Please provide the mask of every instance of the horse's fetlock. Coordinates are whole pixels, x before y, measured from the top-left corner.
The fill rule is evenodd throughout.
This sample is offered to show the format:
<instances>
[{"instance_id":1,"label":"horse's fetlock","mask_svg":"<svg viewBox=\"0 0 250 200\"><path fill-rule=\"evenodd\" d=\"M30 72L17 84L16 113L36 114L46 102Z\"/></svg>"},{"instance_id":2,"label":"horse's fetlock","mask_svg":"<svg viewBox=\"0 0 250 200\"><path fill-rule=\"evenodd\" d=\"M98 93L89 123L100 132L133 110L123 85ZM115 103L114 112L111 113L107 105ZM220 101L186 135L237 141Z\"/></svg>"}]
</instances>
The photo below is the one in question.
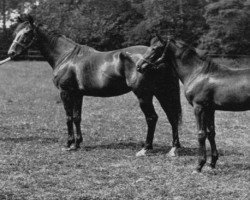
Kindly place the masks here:
<instances>
[{"instance_id":1,"label":"horse's fetlock","mask_svg":"<svg viewBox=\"0 0 250 200\"><path fill-rule=\"evenodd\" d=\"M194 111L195 115L197 115L201 113L202 111L202 107L198 106L196 107L195 107Z\"/></svg>"},{"instance_id":2,"label":"horse's fetlock","mask_svg":"<svg viewBox=\"0 0 250 200\"><path fill-rule=\"evenodd\" d=\"M210 133L209 131L207 135L209 140L212 139L214 139L216 133L214 132L216 131L211 131Z\"/></svg>"},{"instance_id":3,"label":"horse's fetlock","mask_svg":"<svg viewBox=\"0 0 250 200\"><path fill-rule=\"evenodd\" d=\"M203 131L199 131L198 134L198 139L205 139L206 137L206 133Z\"/></svg>"},{"instance_id":4,"label":"horse's fetlock","mask_svg":"<svg viewBox=\"0 0 250 200\"><path fill-rule=\"evenodd\" d=\"M147 122L150 123L156 123L158 119L158 115L153 115L151 116L146 118Z\"/></svg>"}]
</instances>

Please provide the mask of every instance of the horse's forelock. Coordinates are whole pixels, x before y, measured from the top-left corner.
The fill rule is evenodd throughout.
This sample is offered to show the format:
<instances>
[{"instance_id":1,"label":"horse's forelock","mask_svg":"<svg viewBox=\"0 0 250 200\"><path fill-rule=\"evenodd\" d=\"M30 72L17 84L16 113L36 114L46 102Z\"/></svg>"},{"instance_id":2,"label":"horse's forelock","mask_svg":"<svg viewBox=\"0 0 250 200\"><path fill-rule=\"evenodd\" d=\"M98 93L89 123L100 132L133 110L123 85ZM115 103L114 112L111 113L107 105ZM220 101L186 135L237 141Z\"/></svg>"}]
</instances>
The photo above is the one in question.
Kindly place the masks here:
<instances>
[{"instance_id":1,"label":"horse's forelock","mask_svg":"<svg viewBox=\"0 0 250 200\"><path fill-rule=\"evenodd\" d=\"M31 25L32 23L33 25L34 21L33 17L29 14L21 14L21 15L17 17L16 22L17 20L17 23L29 22Z\"/></svg>"}]
</instances>

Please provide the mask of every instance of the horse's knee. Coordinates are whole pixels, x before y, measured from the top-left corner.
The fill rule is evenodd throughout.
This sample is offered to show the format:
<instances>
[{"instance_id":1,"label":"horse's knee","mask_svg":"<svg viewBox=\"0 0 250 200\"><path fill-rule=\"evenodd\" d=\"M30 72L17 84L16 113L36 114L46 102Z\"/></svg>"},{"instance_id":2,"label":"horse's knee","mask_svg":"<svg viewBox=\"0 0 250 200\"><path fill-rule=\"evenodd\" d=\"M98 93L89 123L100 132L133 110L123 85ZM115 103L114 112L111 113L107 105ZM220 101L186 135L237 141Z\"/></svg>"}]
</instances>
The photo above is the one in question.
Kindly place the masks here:
<instances>
[{"instance_id":1,"label":"horse's knee","mask_svg":"<svg viewBox=\"0 0 250 200\"><path fill-rule=\"evenodd\" d=\"M199 143L204 143L206 139L207 135L205 131L199 131L198 134L198 139Z\"/></svg>"},{"instance_id":2,"label":"horse's knee","mask_svg":"<svg viewBox=\"0 0 250 200\"><path fill-rule=\"evenodd\" d=\"M76 123L80 123L81 121L81 116L73 116L73 121L76 125Z\"/></svg>"},{"instance_id":3,"label":"horse's knee","mask_svg":"<svg viewBox=\"0 0 250 200\"><path fill-rule=\"evenodd\" d=\"M67 116L66 121L67 124L69 125L73 123L73 117L71 116Z\"/></svg>"},{"instance_id":4,"label":"horse's knee","mask_svg":"<svg viewBox=\"0 0 250 200\"><path fill-rule=\"evenodd\" d=\"M156 124L158 119L158 115L156 114L153 115L149 117L146 117L146 120L149 125Z\"/></svg>"}]
</instances>

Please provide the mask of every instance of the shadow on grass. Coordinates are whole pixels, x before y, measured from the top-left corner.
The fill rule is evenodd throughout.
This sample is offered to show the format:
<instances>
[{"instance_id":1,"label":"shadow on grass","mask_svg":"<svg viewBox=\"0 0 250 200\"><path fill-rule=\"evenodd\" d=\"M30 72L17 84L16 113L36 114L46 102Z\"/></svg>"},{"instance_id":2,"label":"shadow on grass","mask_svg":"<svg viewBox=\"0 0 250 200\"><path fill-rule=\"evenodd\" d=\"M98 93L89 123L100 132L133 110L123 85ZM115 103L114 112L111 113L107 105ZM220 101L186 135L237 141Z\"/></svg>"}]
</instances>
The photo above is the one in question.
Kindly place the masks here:
<instances>
[{"instance_id":1,"label":"shadow on grass","mask_svg":"<svg viewBox=\"0 0 250 200\"><path fill-rule=\"evenodd\" d=\"M37 143L47 144L56 143L60 140L57 138L49 138L37 136L30 136L26 137L8 137L0 138L0 141L5 142L20 143L31 142L33 141Z\"/></svg>"},{"instance_id":2,"label":"shadow on grass","mask_svg":"<svg viewBox=\"0 0 250 200\"><path fill-rule=\"evenodd\" d=\"M131 141L127 142L123 141L125 142L112 143L106 144L93 145L89 146L86 146L82 148L88 151L94 150L97 149L128 149L137 150L141 148L142 148L142 143L132 142Z\"/></svg>"},{"instance_id":3,"label":"shadow on grass","mask_svg":"<svg viewBox=\"0 0 250 200\"><path fill-rule=\"evenodd\" d=\"M233 175L237 176L239 175L238 172L246 171L250 171L250 163L227 163L223 164L219 162L218 161L216 168L218 171L215 175L218 173L222 175L230 175L235 174Z\"/></svg>"},{"instance_id":4,"label":"shadow on grass","mask_svg":"<svg viewBox=\"0 0 250 200\"><path fill-rule=\"evenodd\" d=\"M233 169L242 170L246 170L250 171L250 163L232 163L232 165L229 164L228 166L230 167L232 166L235 168Z\"/></svg>"},{"instance_id":5,"label":"shadow on grass","mask_svg":"<svg viewBox=\"0 0 250 200\"><path fill-rule=\"evenodd\" d=\"M141 142L127 141L129 142L123 141L122 142L114 143L116 142L94 145L82 147L87 151L89 151L97 149L124 149L139 150L143 147L143 143ZM162 155L166 154L170 151L172 147L163 145L154 144L154 149L150 151L150 155ZM198 156L198 148L196 147L181 147L178 151L178 155L181 156ZM240 152L235 149L227 150L219 149L218 152L219 152L219 156L228 156L233 155L240 156L244 156L244 154ZM207 150L207 156L211 156L211 151L209 150Z\"/></svg>"},{"instance_id":6,"label":"shadow on grass","mask_svg":"<svg viewBox=\"0 0 250 200\"><path fill-rule=\"evenodd\" d=\"M198 156L198 148L196 147L180 147L182 148L178 149L178 156ZM153 154L166 154L170 151L172 147L170 146L163 146L156 145L154 149L150 152ZM244 156L244 154L234 149L230 150L218 150L219 156L229 156L231 155ZM207 150L207 156L211 156L211 151L209 150Z\"/></svg>"}]
</instances>

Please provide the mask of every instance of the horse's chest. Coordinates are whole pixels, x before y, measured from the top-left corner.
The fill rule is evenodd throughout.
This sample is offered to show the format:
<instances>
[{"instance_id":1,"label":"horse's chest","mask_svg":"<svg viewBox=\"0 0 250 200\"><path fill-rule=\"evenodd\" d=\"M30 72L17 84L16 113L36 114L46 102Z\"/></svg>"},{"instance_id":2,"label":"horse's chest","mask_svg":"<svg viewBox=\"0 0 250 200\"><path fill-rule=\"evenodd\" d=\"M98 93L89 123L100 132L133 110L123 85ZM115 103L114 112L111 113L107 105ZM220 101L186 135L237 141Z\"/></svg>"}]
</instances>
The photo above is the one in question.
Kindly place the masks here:
<instances>
[{"instance_id":1,"label":"horse's chest","mask_svg":"<svg viewBox=\"0 0 250 200\"><path fill-rule=\"evenodd\" d=\"M56 87L60 89L67 90L72 90L76 88L77 86L77 82L74 74L73 71L67 68L63 68L54 74L54 76L53 81Z\"/></svg>"},{"instance_id":2,"label":"horse's chest","mask_svg":"<svg viewBox=\"0 0 250 200\"><path fill-rule=\"evenodd\" d=\"M209 88L207 85L207 79L204 77L200 77L184 84L184 89L185 95L189 103L193 104L194 100L197 103L202 101L205 102L208 97L209 89Z\"/></svg>"}]
</instances>

